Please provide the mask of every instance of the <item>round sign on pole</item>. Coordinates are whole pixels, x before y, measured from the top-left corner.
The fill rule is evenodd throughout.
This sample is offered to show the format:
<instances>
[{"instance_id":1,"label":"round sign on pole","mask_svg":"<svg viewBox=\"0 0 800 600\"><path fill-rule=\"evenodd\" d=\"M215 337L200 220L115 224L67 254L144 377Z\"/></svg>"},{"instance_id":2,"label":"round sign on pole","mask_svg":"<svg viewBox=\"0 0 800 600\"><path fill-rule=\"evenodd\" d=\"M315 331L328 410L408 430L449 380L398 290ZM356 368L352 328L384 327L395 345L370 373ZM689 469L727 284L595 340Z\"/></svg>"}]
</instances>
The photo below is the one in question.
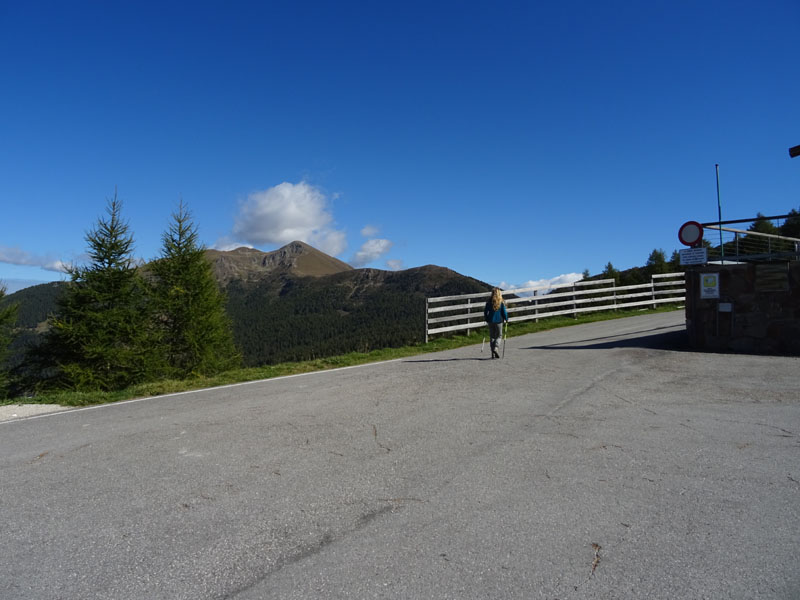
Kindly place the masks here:
<instances>
[{"instance_id":1,"label":"round sign on pole","mask_svg":"<svg viewBox=\"0 0 800 600\"><path fill-rule=\"evenodd\" d=\"M681 226L679 230L679 239L681 243L687 246L693 247L699 244L703 238L703 229L702 225L695 221L688 221Z\"/></svg>"}]
</instances>

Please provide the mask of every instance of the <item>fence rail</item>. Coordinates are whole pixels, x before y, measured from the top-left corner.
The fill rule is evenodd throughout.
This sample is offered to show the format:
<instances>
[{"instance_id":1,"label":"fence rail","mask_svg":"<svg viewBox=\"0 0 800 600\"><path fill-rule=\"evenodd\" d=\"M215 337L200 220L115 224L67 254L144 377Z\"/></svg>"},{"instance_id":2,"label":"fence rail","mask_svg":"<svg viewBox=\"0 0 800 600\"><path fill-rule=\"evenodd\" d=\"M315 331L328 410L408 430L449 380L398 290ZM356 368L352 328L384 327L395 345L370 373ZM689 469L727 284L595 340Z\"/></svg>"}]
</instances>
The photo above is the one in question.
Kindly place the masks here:
<instances>
[{"instance_id":1,"label":"fence rail","mask_svg":"<svg viewBox=\"0 0 800 600\"><path fill-rule=\"evenodd\" d=\"M617 287L613 279L575 282L571 284L510 289L503 292L510 322L533 320L562 315L576 316L580 313L608 310L624 309L648 305L654 307L660 304L684 302L685 296L685 286L684 273L653 274L650 283ZM426 298L426 314L425 339L427 343L430 335L458 331L467 331L485 326L483 319L483 309L490 292Z\"/></svg>"},{"instance_id":2,"label":"fence rail","mask_svg":"<svg viewBox=\"0 0 800 600\"><path fill-rule=\"evenodd\" d=\"M704 233L703 245L708 249L708 261L749 262L765 262L779 260L800 260L800 238L797 234L797 216L785 215L703 223ZM751 229L734 228L727 225L747 224L751 223Z\"/></svg>"}]
</instances>

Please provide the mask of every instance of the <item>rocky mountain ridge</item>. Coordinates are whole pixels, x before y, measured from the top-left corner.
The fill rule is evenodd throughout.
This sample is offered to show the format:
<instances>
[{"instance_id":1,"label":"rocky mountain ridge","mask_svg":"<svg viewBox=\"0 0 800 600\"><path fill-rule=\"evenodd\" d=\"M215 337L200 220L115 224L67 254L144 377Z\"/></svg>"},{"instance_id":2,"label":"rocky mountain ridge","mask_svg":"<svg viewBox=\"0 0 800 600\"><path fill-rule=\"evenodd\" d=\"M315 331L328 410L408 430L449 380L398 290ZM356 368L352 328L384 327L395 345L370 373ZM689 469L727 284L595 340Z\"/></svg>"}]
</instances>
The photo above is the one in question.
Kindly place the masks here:
<instances>
[{"instance_id":1,"label":"rocky mountain ridge","mask_svg":"<svg viewBox=\"0 0 800 600\"><path fill-rule=\"evenodd\" d=\"M211 264L215 277L223 288L233 280L252 282L275 274L318 277L346 271L353 271L353 267L342 261L326 254L301 241L294 241L272 252L264 252L253 248L243 247L228 251L210 249L206 250L206 256Z\"/></svg>"}]
</instances>

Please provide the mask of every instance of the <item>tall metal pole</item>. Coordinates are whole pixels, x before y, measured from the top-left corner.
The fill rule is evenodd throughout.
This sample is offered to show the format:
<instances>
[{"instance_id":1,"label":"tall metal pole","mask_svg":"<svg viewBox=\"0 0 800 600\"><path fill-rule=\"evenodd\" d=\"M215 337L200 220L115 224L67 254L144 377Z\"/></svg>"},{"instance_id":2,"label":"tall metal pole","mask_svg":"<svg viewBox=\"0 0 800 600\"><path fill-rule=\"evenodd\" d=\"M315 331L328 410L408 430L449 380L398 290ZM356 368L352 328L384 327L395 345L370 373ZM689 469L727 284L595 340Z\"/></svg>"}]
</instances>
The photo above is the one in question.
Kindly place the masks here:
<instances>
[{"instance_id":1,"label":"tall metal pole","mask_svg":"<svg viewBox=\"0 0 800 600\"><path fill-rule=\"evenodd\" d=\"M719 164L715 164L716 176L717 195L718 205L718 211L719 229L720 241L721 263L724 264L724 248L722 235L722 231L721 224L722 226L721 207L720 196L719 173Z\"/></svg>"}]
</instances>

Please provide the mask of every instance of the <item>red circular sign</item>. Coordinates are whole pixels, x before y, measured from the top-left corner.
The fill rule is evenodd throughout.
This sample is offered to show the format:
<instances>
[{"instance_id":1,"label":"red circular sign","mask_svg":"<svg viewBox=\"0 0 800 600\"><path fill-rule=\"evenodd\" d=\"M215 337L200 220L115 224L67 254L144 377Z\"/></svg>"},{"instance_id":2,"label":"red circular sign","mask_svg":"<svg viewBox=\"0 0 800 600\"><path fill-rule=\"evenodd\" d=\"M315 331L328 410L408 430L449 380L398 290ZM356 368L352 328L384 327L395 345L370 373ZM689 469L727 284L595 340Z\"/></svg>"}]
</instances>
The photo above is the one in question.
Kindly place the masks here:
<instances>
[{"instance_id":1,"label":"red circular sign","mask_svg":"<svg viewBox=\"0 0 800 600\"><path fill-rule=\"evenodd\" d=\"M689 221L682 225L679 231L679 239L682 244L692 247L698 245L701 241L703 237L703 229L702 225L695 221Z\"/></svg>"}]
</instances>

